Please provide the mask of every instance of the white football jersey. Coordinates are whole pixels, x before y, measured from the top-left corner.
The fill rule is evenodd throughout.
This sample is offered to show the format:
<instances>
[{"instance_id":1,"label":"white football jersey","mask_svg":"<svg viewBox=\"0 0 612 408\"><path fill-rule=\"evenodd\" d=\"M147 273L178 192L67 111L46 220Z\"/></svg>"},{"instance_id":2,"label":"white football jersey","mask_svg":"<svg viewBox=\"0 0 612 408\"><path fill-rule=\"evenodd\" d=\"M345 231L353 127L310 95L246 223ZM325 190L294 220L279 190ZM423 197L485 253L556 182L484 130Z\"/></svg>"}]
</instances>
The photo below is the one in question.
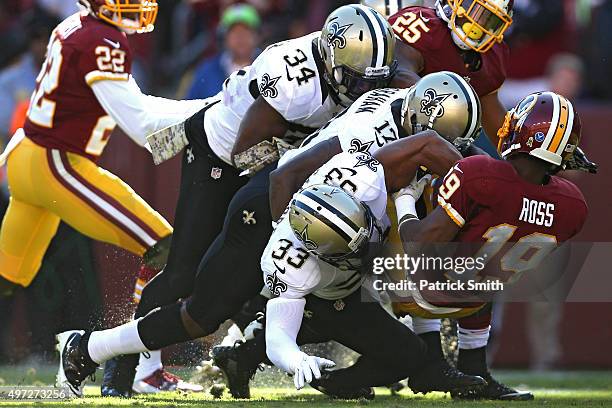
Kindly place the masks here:
<instances>
[{"instance_id":1,"label":"white football jersey","mask_svg":"<svg viewBox=\"0 0 612 408\"><path fill-rule=\"evenodd\" d=\"M330 96L328 87L322 75L325 69L317 50L317 39L321 36L319 31L306 36L273 44L260 54L252 65L233 73L225 82L222 91L213 98L221 99L219 103L210 108L205 115L204 125L210 147L221 159L231 164L231 152L237 136L240 125L247 111L257 97L261 96L290 123L289 130L284 138L287 142L297 145L307 136L325 124L343 108Z\"/></svg>"},{"instance_id":2,"label":"white football jersey","mask_svg":"<svg viewBox=\"0 0 612 408\"><path fill-rule=\"evenodd\" d=\"M334 266L309 253L291 229L288 216L284 215L281 219L272 235L262 256L261 265L264 275L264 282L273 295L291 298L301 298L309 294L313 294L324 299L333 300L345 297L359 289L362 282L362 277L357 268L352 268L349 263L338 266ZM390 225L386 212L387 194L383 166L367 153L343 153L336 155L314 173L305 183L303 187L325 183L343 188L370 209L376 225L370 241L381 242Z\"/></svg>"},{"instance_id":3,"label":"white football jersey","mask_svg":"<svg viewBox=\"0 0 612 408\"><path fill-rule=\"evenodd\" d=\"M344 152L367 152L372 154L385 145L408 135L402 126L401 109L404 99L412 88L404 89L385 88L371 91L363 95L347 109L339 114L318 131L306 138L298 149L291 150L284 154L279 161L279 166L283 165L301 153L315 146L319 143L337 136Z\"/></svg>"}]
</instances>

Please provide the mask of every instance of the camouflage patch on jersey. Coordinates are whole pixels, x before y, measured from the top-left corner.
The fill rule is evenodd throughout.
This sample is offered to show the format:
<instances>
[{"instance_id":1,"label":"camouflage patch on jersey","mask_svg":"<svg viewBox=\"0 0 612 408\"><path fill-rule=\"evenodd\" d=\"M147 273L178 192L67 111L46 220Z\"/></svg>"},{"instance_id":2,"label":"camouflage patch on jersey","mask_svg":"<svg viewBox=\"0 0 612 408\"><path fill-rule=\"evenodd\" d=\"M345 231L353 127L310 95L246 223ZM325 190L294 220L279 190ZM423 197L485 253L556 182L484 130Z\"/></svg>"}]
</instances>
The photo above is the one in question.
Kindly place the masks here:
<instances>
[{"instance_id":1,"label":"camouflage patch on jersey","mask_svg":"<svg viewBox=\"0 0 612 408\"><path fill-rule=\"evenodd\" d=\"M154 163L158 165L172 158L182 151L189 143L185 130L185 122L182 122L163 129L147 137L147 140L151 148L151 152L153 157Z\"/></svg>"}]
</instances>

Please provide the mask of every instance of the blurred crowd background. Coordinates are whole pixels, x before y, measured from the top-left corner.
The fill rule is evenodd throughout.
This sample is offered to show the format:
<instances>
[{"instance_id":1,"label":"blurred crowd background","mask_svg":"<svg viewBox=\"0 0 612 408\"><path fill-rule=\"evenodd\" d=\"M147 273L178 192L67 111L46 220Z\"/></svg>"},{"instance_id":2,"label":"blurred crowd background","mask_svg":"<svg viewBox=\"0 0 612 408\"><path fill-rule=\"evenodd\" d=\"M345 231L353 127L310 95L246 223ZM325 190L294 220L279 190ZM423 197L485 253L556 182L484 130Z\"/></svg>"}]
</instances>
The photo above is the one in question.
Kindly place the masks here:
<instances>
[{"instance_id":1,"label":"blurred crowd background","mask_svg":"<svg viewBox=\"0 0 612 408\"><path fill-rule=\"evenodd\" d=\"M154 33L129 37L135 56L133 74L145 93L181 99L204 98L218 93L227 75L251 62L264 47L277 41L300 36L319 29L330 11L352 1L330 0L159 0L160 10ZM500 92L503 103L510 108L528 92L553 89L584 106L596 106L601 117L612 115L612 36L612 0L515 0L514 22L506 38L511 47L511 60L508 70L508 80ZM23 359L46 360L52 347L50 334L63 326L107 325L113 318L101 318L103 306L129 298L136 269L129 261L116 268L116 259L128 256L106 247L102 251L66 226L62 226L47 255L42 271L32 286L13 300L0 302L0 361L17 361ZM61 20L77 11L76 0L0 0L0 147L21 126L45 51L50 32ZM129 182L146 198L172 220L172 200L158 200L167 193L138 180L145 178L152 166L141 153L131 153L113 147L110 143L103 164ZM531 349L546 354L544 363L527 357L505 361L511 365L530 365L550 368L560 364L563 347L570 348L566 340L563 346L559 333L548 336L553 340L538 343L538 319L551 313L550 308L516 312L534 314L530 321ZM552 328L541 328L550 332L560 331L560 312L552 318ZM174 186L179 178L168 176L158 181L157 186ZM0 194L0 216L7 203L7 188L2 186ZM605 330L604 339L612 339L610 320L595 330ZM123 277L117 283L101 277ZM589 240L601 239L601 235L593 234ZM574 306L568 313L581 314ZM0 167L0 186L4 177ZM135 166L134 155L141 159Z\"/></svg>"}]
</instances>

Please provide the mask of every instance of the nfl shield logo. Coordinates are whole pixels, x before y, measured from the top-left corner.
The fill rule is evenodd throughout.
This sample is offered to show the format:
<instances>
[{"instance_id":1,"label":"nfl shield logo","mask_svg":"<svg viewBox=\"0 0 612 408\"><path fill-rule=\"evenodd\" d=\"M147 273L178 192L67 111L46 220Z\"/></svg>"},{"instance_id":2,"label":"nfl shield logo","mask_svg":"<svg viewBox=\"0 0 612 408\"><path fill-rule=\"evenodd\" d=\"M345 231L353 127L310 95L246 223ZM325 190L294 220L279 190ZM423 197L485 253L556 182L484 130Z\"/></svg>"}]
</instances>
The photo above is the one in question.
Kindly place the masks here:
<instances>
[{"instance_id":1,"label":"nfl shield logo","mask_svg":"<svg viewBox=\"0 0 612 408\"><path fill-rule=\"evenodd\" d=\"M217 167L213 167L211 171L211 178L217 180L221 178L222 174L222 169Z\"/></svg>"}]
</instances>

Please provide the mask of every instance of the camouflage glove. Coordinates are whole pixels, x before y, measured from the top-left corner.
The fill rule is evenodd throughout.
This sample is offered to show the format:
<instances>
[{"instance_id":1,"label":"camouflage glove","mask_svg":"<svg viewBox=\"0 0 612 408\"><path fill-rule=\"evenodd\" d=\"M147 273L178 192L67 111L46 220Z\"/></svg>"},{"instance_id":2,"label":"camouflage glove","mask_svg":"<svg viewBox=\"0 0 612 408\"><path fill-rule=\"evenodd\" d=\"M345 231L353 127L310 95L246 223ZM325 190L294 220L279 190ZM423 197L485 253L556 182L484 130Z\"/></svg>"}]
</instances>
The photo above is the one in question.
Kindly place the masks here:
<instances>
[{"instance_id":1,"label":"camouflage glove","mask_svg":"<svg viewBox=\"0 0 612 408\"><path fill-rule=\"evenodd\" d=\"M577 147L572 156L565 165L565 170L577 170L582 171L593 174L596 174L598 170L598 165L590 161L584 152L581 148Z\"/></svg>"},{"instance_id":2,"label":"camouflage glove","mask_svg":"<svg viewBox=\"0 0 612 408\"><path fill-rule=\"evenodd\" d=\"M243 170L241 176L245 175L250 177L268 165L278 161L283 154L288 150L293 148L293 146L276 137L271 141L265 140L256 145L251 147L243 152L239 153L235 155L235 163L238 169Z\"/></svg>"}]
</instances>

